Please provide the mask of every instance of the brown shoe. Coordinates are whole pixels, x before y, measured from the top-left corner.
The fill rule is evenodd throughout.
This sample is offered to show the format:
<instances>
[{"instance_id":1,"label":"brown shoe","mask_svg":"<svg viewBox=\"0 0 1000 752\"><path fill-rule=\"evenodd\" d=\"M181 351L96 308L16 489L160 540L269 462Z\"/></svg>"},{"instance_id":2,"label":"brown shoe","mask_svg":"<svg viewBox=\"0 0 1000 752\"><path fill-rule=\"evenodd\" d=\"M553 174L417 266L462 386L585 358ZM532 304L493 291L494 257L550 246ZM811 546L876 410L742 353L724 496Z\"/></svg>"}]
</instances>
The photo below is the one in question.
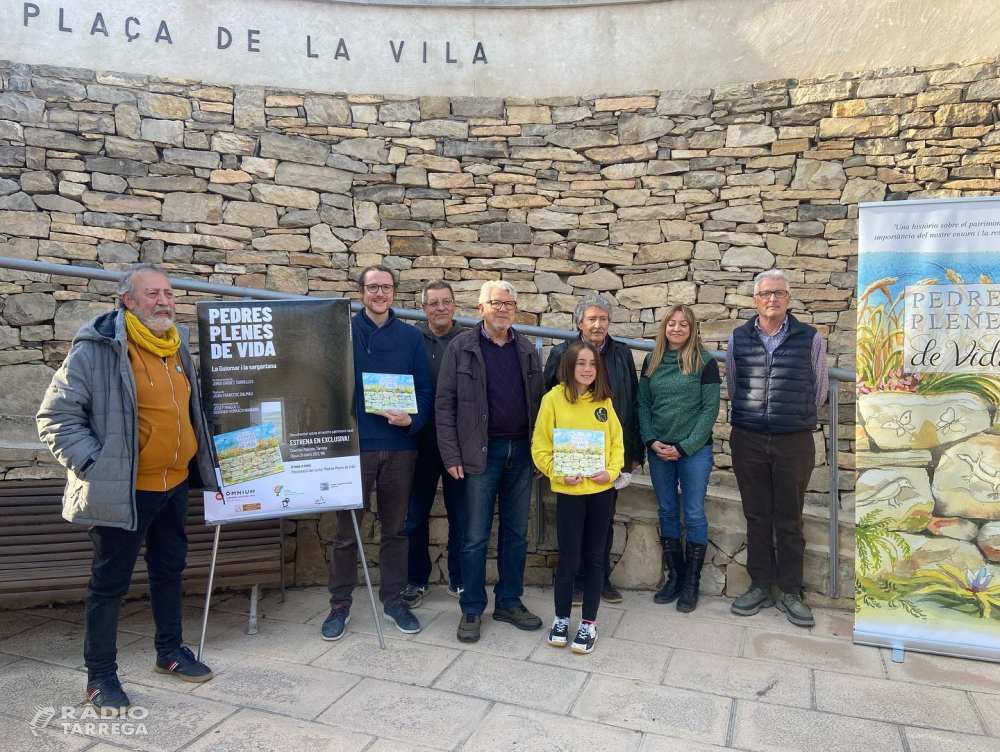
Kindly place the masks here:
<instances>
[{"instance_id":1,"label":"brown shoe","mask_svg":"<svg viewBox=\"0 0 1000 752\"><path fill-rule=\"evenodd\" d=\"M476 642L480 639L481 623L481 615L469 613L463 614L457 630L457 638L459 642L470 643Z\"/></svg>"}]
</instances>

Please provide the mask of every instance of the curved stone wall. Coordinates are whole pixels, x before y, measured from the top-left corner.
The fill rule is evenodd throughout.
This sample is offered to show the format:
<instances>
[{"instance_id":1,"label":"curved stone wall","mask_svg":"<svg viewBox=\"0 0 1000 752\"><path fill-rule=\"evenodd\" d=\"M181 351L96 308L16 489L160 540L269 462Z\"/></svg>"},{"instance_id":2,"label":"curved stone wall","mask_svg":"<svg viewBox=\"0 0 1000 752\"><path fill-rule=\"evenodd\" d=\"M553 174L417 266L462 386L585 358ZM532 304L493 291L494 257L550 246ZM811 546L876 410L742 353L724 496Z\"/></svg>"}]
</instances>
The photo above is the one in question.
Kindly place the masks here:
<instances>
[{"instance_id":1,"label":"curved stone wall","mask_svg":"<svg viewBox=\"0 0 1000 752\"><path fill-rule=\"evenodd\" d=\"M915 66L810 80L789 80L617 97L522 98L338 95L13 63L0 63L0 255L117 269L139 259L163 263L174 275L316 295L353 295L356 270L380 260L401 272L400 304L410 305L423 282L442 276L454 282L461 311L471 313L483 279L507 278L520 290L520 321L567 328L579 294L595 288L614 297L613 334L650 338L664 307L677 301L694 304L707 343L718 347L750 312L753 275L764 268L782 267L794 281L796 309L828 338L832 364L853 367L857 202L987 194L999 189L1000 131L996 128L1000 75L995 59L969 65ZM33 437L31 415L79 324L112 304L109 284L0 270L0 425L0 478L48 477L59 473ZM742 586L742 520L729 469L728 425L716 424L716 490L709 513L713 546L705 583L710 593ZM616 579L624 586L648 586L655 575L655 511L649 488L638 488L620 501ZM809 587L823 589L828 436L816 432L817 467L808 493ZM329 521L300 520L294 574L299 583L320 579ZM554 534L532 551L529 581L549 582ZM853 470L853 426L836 437L844 470ZM853 473L841 474L843 516L851 517ZM844 535L844 581L850 582L850 529ZM181 320L193 317L193 296L179 297ZM443 543L441 519L431 528L436 546ZM853 390L843 389L842 403L853 401Z\"/></svg>"}]
</instances>

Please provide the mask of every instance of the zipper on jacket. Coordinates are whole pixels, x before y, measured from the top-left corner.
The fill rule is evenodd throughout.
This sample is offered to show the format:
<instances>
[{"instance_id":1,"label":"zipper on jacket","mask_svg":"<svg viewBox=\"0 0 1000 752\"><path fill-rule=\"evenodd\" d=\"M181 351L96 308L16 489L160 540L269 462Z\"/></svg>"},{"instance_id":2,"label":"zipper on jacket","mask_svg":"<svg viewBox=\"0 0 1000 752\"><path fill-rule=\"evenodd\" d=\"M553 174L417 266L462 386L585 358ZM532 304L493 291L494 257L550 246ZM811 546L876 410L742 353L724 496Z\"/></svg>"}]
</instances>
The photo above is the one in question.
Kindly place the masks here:
<instances>
[{"instance_id":1,"label":"zipper on jacket","mask_svg":"<svg viewBox=\"0 0 1000 752\"><path fill-rule=\"evenodd\" d=\"M175 454L172 462L164 471L164 491L168 490L167 487L167 475L170 468L174 466L179 454L181 435L181 424L179 416L180 409L177 403L175 392L166 358L162 358L162 362L164 366L168 382L170 385L172 401L174 405L177 427Z\"/></svg>"}]
</instances>

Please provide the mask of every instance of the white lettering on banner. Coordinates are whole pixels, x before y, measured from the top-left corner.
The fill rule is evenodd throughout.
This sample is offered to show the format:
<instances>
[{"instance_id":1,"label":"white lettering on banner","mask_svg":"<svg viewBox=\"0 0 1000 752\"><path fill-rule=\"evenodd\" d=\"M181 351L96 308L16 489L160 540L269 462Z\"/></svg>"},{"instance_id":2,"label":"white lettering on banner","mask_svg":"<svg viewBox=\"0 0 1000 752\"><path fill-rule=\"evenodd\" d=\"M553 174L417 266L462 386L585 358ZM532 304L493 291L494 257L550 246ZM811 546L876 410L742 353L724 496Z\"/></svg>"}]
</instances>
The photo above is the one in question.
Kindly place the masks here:
<instances>
[{"instance_id":1,"label":"white lettering on banner","mask_svg":"<svg viewBox=\"0 0 1000 752\"><path fill-rule=\"evenodd\" d=\"M271 322L272 316L270 307L233 307L213 309L209 311L209 338L211 346L211 358L216 359L229 359L237 356L241 358L254 357L275 357L276 353L272 340L273 330L271 323L240 323L244 322ZM258 364L257 368L266 368L268 365ZM233 342L237 344L235 354L232 347ZM251 366L244 366L248 371Z\"/></svg>"}]
</instances>

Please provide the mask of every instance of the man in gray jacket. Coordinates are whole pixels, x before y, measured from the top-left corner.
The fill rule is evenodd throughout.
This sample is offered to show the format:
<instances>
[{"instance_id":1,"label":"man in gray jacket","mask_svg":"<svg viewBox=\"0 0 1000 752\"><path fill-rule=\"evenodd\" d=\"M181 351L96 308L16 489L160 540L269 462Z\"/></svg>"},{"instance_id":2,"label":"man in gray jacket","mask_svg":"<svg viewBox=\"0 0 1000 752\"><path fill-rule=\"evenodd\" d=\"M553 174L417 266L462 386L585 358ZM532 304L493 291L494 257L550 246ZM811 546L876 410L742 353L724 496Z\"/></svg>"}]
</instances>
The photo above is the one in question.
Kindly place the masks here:
<instances>
[{"instance_id":1,"label":"man in gray jacket","mask_svg":"<svg viewBox=\"0 0 1000 752\"><path fill-rule=\"evenodd\" d=\"M174 325L175 306L169 278L153 264L135 264L126 273L119 284L120 310L99 315L81 327L63 364L54 376L37 415L39 435L68 473L62 516L71 522L88 525L95 553L85 601L84 656L88 674L87 699L104 715L119 715L131 706L117 676L116 637L121 600L127 591L140 547L145 541L157 656L153 670L195 683L209 680L213 673L182 644L182 576L188 548L185 527L189 484L215 488L215 474L199 400L197 375L187 343L187 329Z\"/></svg>"}]
</instances>

